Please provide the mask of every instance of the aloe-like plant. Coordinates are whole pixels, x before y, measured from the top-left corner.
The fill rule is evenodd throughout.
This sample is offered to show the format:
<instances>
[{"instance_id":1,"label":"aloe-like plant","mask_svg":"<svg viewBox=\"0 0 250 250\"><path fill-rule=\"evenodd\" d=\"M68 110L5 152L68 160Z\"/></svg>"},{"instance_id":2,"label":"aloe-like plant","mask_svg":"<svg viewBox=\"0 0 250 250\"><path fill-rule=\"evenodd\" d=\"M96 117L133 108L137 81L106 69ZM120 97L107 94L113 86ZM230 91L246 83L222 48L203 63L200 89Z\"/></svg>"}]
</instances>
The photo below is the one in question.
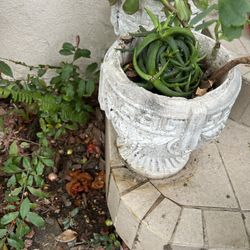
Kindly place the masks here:
<instances>
[{"instance_id":1,"label":"aloe-like plant","mask_svg":"<svg viewBox=\"0 0 250 250\"><path fill-rule=\"evenodd\" d=\"M194 93L200 82L202 71L200 65L201 58L203 58L199 51L199 46L192 32L188 28L174 27L171 25L174 16L170 15L166 21L162 23L159 20L151 11L146 9L146 10L154 25L154 30L145 34L147 34L134 50L133 57L133 61L134 69L141 78L145 80L145 84L139 84L142 86L151 90L154 88L162 94L169 96L184 97L191 97Z\"/></svg>"}]
</instances>

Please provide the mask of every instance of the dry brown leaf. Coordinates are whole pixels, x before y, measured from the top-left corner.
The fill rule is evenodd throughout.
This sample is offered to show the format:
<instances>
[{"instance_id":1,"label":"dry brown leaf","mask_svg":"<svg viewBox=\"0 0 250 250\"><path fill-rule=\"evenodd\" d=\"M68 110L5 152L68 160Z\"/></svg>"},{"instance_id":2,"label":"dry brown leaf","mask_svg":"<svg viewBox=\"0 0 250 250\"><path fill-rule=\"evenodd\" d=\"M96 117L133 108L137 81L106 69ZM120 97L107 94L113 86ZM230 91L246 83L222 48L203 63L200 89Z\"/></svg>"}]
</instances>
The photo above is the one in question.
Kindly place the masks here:
<instances>
[{"instance_id":1,"label":"dry brown leaf","mask_svg":"<svg viewBox=\"0 0 250 250\"><path fill-rule=\"evenodd\" d=\"M95 178L96 179L92 182L91 187L91 188L95 190L104 188L105 182L105 174L103 170L99 172Z\"/></svg>"},{"instance_id":2,"label":"dry brown leaf","mask_svg":"<svg viewBox=\"0 0 250 250\"><path fill-rule=\"evenodd\" d=\"M67 243L75 240L77 236L77 232L74 231L70 229L68 229L62 233L55 238L56 240L56 241L64 243Z\"/></svg>"},{"instance_id":3,"label":"dry brown leaf","mask_svg":"<svg viewBox=\"0 0 250 250\"><path fill-rule=\"evenodd\" d=\"M79 169L69 173L69 177L72 179L66 185L66 190L68 193L70 195L74 197L75 196L79 193L84 192L88 192L91 186L92 181L92 177L87 172L83 172Z\"/></svg>"}]
</instances>

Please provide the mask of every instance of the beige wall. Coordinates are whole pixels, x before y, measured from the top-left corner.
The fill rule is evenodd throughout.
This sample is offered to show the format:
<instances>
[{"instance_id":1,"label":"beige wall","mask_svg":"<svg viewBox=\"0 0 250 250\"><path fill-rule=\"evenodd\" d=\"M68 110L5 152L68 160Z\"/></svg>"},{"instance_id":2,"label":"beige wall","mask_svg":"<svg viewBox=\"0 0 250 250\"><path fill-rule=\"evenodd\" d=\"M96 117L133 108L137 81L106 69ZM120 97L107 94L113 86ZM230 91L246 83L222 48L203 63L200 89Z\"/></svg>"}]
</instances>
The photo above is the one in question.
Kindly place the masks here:
<instances>
[{"instance_id":1,"label":"beige wall","mask_svg":"<svg viewBox=\"0 0 250 250\"><path fill-rule=\"evenodd\" d=\"M91 50L94 59L100 61L106 50L115 38L113 32L110 22L110 7L107 0L0 0L0 57L5 57L26 62L30 64L46 63L55 64L59 62L62 58L57 52L64 41L74 42L76 34L81 36L81 46Z\"/></svg>"}]
</instances>

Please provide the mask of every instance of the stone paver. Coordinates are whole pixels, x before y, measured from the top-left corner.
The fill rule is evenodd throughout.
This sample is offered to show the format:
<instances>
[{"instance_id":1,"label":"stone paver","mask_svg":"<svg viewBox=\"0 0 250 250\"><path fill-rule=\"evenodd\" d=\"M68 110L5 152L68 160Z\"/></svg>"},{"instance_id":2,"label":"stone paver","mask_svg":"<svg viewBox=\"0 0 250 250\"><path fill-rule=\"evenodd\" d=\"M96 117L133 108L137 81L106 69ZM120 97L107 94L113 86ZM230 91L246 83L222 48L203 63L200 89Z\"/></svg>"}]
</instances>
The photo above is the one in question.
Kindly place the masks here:
<instances>
[{"instance_id":1,"label":"stone paver","mask_svg":"<svg viewBox=\"0 0 250 250\"><path fill-rule=\"evenodd\" d=\"M243 80L242 87L239 95L232 109L230 116L230 118L234 120L235 121L241 121L241 119L244 112L245 114L246 109L250 104L250 86L246 80ZM250 76L249 74L249 78L250 80ZM249 116L250 118L250 115Z\"/></svg>"},{"instance_id":2,"label":"stone paver","mask_svg":"<svg viewBox=\"0 0 250 250\"><path fill-rule=\"evenodd\" d=\"M234 249L249 249L248 239L241 214L237 212L219 211L204 211L204 215L206 224L209 247L219 249L217 248Z\"/></svg>"},{"instance_id":3,"label":"stone paver","mask_svg":"<svg viewBox=\"0 0 250 250\"><path fill-rule=\"evenodd\" d=\"M208 144L201 149L194 153L196 156L196 161L192 163L196 166L196 170L191 178L187 180L183 179L178 180L174 183L165 184L165 182L157 181L158 180L152 181L155 185L162 193L165 196L169 198L182 205L190 206L219 207L236 208L237 206L230 183L227 177L224 167L217 149L215 144Z\"/></svg>"},{"instance_id":4,"label":"stone paver","mask_svg":"<svg viewBox=\"0 0 250 250\"><path fill-rule=\"evenodd\" d=\"M163 180L148 180L144 178L140 178L128 169L123 167L117 168L111 167L108 202L112 218L114 217L114 224L118 233L130 249L137 250L164 250L168 249L175 250L198 250L202 249L215 250L249 250L247 230L250 234L250 159L249 155L250 128L230 120L218 140L204 146L193 153L191 158L185 169L173 177ZM247 219L243 221L242 211ZM113 130L109 124L107 129Z\"/></svg>"},{"instance_id":5,"label":"stone paver","mask_svg":"<svg viewBox=\"0 0 250 250\"><path fill-rule=\"evenodd\" d=\"M166 246L170 240L180 214L181 208L172 202L166 199L164 199L146 218L142 221L133 250L143 249L147 249L162 250L165 244Z\"/></svg>"},{"instance_id":6,"label":"stone paver","mask_svg":"<svg viewBox=\"0 0 250 250\"><path fill-rule=\"evenodd\" d=\"M142 185L129 193L122 196L119 207L115 224L114 224L119 234L123 239L127 245L127 246L131 248L135 238L140 222L152 206L160 196L160 192L154 188L152 184L148 182ZM113 195L110 192L109 195Z\"/></svg>"},{"instance_id":7,"label":"stone paver","mask_svg":"<svg viewBox=\"0 0 250 250\"><path fill-rule=\"evenodd\" d=\"M237 123L232 121L228 121L228 124L221 135L218 139L219 143L217 145L219 149L229 175L233 185L235 191L240 203L242 209L250 209L250 147L250 128L241 125Z\"/></svg>"},{"instance_id":8,"label":"stone paver","mask_svg":"<svg viewBox=\"0 0 250 250\"><path fill-rule=\"evenodd\" d=\"M242 116L241 118L241 122L245 125L249 126L250 128L250 104L249 104Z\"/></svg>"},{"instance_id":9,"label":"stone paver","mask_svg":"<svg viewBox=\"0 0 250 250\"><path fill-rule=\"evenodd\" d=\"M126 168L118 168L112 170L112 174L110 178L110 182L109 187L110 191L108 192L112 193L112 197L108 196L107 201L108 206L111 216L113 222L115 223L120 200L121 193L135 186L144 181L145 181L145 178L134 174Z\"/></svg>"},{"instance_id":10,"label":"stone paver","mask_svg":"<svg viewBox=\"0 0 250 250\"><path fill-rule=\"evenodd\" d=\"M201 210L197 209L188 209L184 208L182 212L181 218L174 236L172 244L176 247L178 246L195 247L198 249L202 248L204 245L203 232L202 219L202 215Z\"/></svg>"}]
</instances>

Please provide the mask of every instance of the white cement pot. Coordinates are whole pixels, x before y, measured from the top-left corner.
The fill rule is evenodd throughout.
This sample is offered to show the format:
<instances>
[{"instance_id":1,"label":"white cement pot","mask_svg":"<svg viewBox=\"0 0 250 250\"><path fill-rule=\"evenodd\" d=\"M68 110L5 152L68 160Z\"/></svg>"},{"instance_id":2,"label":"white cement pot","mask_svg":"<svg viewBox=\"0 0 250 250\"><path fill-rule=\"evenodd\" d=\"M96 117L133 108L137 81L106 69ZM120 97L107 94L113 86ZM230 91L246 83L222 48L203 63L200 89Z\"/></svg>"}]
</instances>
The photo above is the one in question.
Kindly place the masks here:
<instances>
[{"instance_id":1,"label":"white cement pot","mask_svg":"<svg viewBox=\"0 0 250 250\"><path fill-rule=\"evenodd\" d=\"M237 69L231 70L221 86L203 96L188 100L184 98L170 97L154 94L138 86L129 80L120 66L128 61L130 56L126 53L122 53L115 49L125 45L121 41L117 40L108 51L101 68L101 75L99 91L99 100L101 107L105 112L107 117L112 123L118 135L117 144L120 153L123 158L131 169L140 174L152 178L162 178L170 176L178 172L184 167L188 160L191 152L199 146L211 140L217 136L224 127L229 115L231 109L239 93L241 86L241 75ZM196 33L195 35L200 43L202 51L210 55L214 44L213 40L203 35ZM218 53L217 61L213 62L215 67L224 64L229 58L229 53L223 46Z\"/></svg>"}]
</instances>

